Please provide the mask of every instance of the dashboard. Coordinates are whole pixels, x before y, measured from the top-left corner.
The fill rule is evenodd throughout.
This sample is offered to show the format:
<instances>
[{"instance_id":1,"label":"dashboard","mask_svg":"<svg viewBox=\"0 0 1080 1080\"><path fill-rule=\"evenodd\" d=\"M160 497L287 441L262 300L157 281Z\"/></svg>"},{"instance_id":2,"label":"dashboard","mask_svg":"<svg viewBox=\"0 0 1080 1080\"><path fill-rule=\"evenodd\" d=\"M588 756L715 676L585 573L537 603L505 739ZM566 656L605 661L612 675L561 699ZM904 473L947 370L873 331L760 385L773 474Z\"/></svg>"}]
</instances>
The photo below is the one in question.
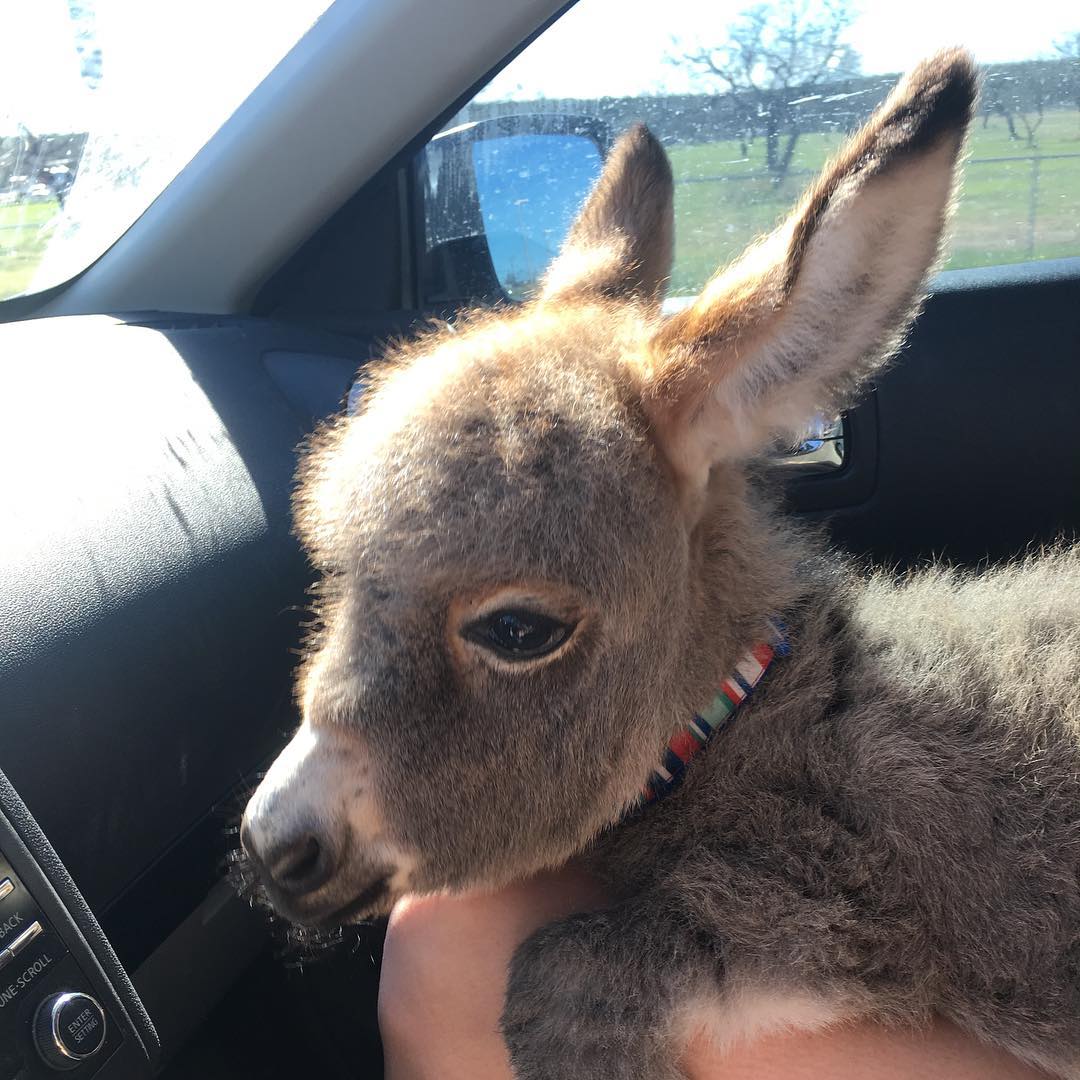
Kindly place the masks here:
<instances>
[{"instance_id":1,"label":"dashboard","mask_svg":"<svg viewBox=\"0 0 1080 1080\"><path fill-rule=\"evenodd\" d=\"M0 774L0 952L0 1076L33 1079L57 1075L135 1077L149 1075L159 1049L156 1032L101 929L51 848L7 780Z\"/></svg>"},{"instance_id":2,"label":"dashboard","mask_svg":"<svg viewBox=\"0 0 1080 1080\"><path fill-rule=\"evenodd\" d=\"M0 1078L48 1075L60 1066L42 1059L33 1015L57 993L80 993L105 1041L71 1074L132 1077L132 1054L151 1067L158 1041L125 972L132 974L175 1045L259 947L264 928L230 894L222 879L231 832L256 772L295 727L290 678L310 572L290 532L289 505L296 447L318 417L334 410L368 348L359 341L247 319L122 320L90 316L0 326L2 501L6 509L0 577L0 704L4 742L1 764L10 781L0 792L0 963ZM187 957L178 973L176 934ZM66 1003L59 1024L76 1024Z\"/></svg>"}]
</instances>

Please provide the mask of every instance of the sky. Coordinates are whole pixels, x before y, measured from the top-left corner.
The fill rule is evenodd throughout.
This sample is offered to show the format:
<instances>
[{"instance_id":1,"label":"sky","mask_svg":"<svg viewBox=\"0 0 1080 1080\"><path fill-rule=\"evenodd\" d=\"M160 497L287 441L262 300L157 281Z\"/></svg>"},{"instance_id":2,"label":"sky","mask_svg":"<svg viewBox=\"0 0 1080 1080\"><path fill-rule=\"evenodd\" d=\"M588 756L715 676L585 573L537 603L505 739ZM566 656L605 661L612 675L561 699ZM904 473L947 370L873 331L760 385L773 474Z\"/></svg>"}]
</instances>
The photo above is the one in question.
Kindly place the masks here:
<instances>
[{"instance_id":1,"label":"sky","mask_svg":"<svg viewBox=\"0 0 1080 1080\"><path fill-rule=\"evenodd\" d=\"M79 0L82 29L92 32L102 49L104 80L92 94L79 74L68 0L0 0L0 22L8 44L0 70L0 133L20 120L33 130L83 130L107 123L126 129L167 128L179 138L188 128L201 139L214 130L328 5L327 0ZM485 98L592 97L699 90L686 71L664 62L675 35L688 46L721 42L729 25L750 0L582 0L505 70L483 94ZM1080 29L1080 4L1075 0L1023 0L1022 13L1000 0L855 0L859 14L848 39L861 55L866 74L897 72L940 44L967 43L982 61L1016 60L1051 54L1054 37Z\"/></svg>"},{"instance_id":2,"label":"sky","mask_svg":"<svg viewBox=\"0 0 1080 1080\"><path fill-rule=\"evenodd\" d=\"M664 62L675 35L690 47L723 42L727 28L752 0L582 0L499 75L483 96L492 100L507 97L597 97L700 90L683 70ZM864 0L853 5L858 15L846 39L861 54L864 74L898 73L937 47L959 43L970 47L980 62L1003 62L1053 55L1053 39L1068 31L1080 31L1080 4L1075 0L1023 0L1022 13L1006 0Z\"/></svg>"},{"instance_id":3,"label":"sky","mask_svg":"<svg viewBox=\"0 0 1080 1080\"><path fill-rule=\"evenodd\" d=\"M82 16L73 24L67 0L0 0L0 21L6 46L0 66L0 135L13 117L35 131L84 130L107 126L126 131L168 127L181 140L188 129L200 131L203 138L215 130L324 11L332 0L184 0L76 0ZM95 40L102 53L103 80L92 93L81 76L75 46L77 29Z\"/></svg>"}]
</instances>

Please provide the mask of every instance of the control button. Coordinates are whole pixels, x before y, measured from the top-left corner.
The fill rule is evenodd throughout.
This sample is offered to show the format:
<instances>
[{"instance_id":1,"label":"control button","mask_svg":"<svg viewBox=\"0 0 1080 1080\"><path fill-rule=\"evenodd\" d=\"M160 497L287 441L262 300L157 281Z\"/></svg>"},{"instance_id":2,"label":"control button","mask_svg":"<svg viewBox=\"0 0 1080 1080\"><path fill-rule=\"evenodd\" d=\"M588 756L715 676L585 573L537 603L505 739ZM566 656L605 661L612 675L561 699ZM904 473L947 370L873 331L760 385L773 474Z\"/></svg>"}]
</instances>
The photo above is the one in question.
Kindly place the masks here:
<instances>
[{"instance_id":1,"label":"control button","mask_svg":"<svg viewBox=\"0 0 1080 1080\"><path fill-rule=\"evenodd\" d=\"M43 933L43 927L41 923L35 920L13 940L9 946L0 952L0 969L12 960L39 936Z\"/></svg>"},{"instance_id":2,"label":"control button","mask_svg":"<svg viewBox=\"0 0 1080 1080\"><path fill-rule=\"evenodd\" d=\"M10 952L12 956L17 956L28 945L38 937L43 931L43 927L40 921L35 920L10 943L5 951Z\"/></svg>"},{"instance_id":3,"label":"control button","mask_svg":"<svg viewBox=\"0 0 1080 1080\"><path fill-rule=\"evenodd\" d=\"M0 902L8 896L14 891L15 886L10 877L4 877L0 882Z\"/></svg>"},{"instance_id":4,"label":"control button","mask_svg":"<svg viewBox=\"0 0 1080 1080\"><path fill-rule=\"evenodd\" d=\"M34 1040L40 1056L52 1069L65 1070L74 1068L101 1050L105 1042L106 1018L101 1005L90 995L79 992L65 992L53 995L43 1001L36 1011L33 1024Z\"/></svg>"}]
</instances>

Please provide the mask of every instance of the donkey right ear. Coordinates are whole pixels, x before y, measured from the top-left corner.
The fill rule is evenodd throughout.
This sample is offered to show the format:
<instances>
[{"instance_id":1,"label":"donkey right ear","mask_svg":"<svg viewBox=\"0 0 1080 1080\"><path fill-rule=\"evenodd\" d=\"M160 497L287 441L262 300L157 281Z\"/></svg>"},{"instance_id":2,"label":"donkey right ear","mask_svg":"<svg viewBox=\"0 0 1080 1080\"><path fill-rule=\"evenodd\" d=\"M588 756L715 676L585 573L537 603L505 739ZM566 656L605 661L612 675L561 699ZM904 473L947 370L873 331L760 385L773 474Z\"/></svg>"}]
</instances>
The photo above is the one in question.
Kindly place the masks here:
<instances>
[{"instance_id":1,"label":"donkey right ear","mask_svg":"<svg viewBox=\"0 0 1080 1080\"><path fill-rule=\"evenodd\" d=\"M671 269L673 254L673 184L671 168L664 149L644 125L637 124L618 140L608 157L602 173L570 231L561 251L546 273L540 293L540 300L587 299L591 296L618 299L634 298L658 304L662 298Z\"/></svg>"}]
</instances>

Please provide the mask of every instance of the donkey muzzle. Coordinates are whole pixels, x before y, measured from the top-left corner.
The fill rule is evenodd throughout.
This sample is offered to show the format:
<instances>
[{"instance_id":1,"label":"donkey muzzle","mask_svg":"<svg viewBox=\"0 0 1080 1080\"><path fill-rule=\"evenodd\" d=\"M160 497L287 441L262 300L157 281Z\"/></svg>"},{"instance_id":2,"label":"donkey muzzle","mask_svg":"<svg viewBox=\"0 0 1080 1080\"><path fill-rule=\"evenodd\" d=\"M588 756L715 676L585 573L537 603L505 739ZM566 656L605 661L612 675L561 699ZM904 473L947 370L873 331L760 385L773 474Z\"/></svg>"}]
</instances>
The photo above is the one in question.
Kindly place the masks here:
<instances>
[{"instance_id":1,"label":"donkey muzzle","mask_svg":"<svg viewBox=\"0 0 1080 1080\"><path fill-rule=\"evenodd\" d=\"M367 779L371 771L360 746L345 733L303 725L273 764L248 804L241 826L240 843L276 911L291 921L309 925L338 925L388 908L393 898L401 892L410 861L388 840Z\"/></svg>"}]
</instances>

